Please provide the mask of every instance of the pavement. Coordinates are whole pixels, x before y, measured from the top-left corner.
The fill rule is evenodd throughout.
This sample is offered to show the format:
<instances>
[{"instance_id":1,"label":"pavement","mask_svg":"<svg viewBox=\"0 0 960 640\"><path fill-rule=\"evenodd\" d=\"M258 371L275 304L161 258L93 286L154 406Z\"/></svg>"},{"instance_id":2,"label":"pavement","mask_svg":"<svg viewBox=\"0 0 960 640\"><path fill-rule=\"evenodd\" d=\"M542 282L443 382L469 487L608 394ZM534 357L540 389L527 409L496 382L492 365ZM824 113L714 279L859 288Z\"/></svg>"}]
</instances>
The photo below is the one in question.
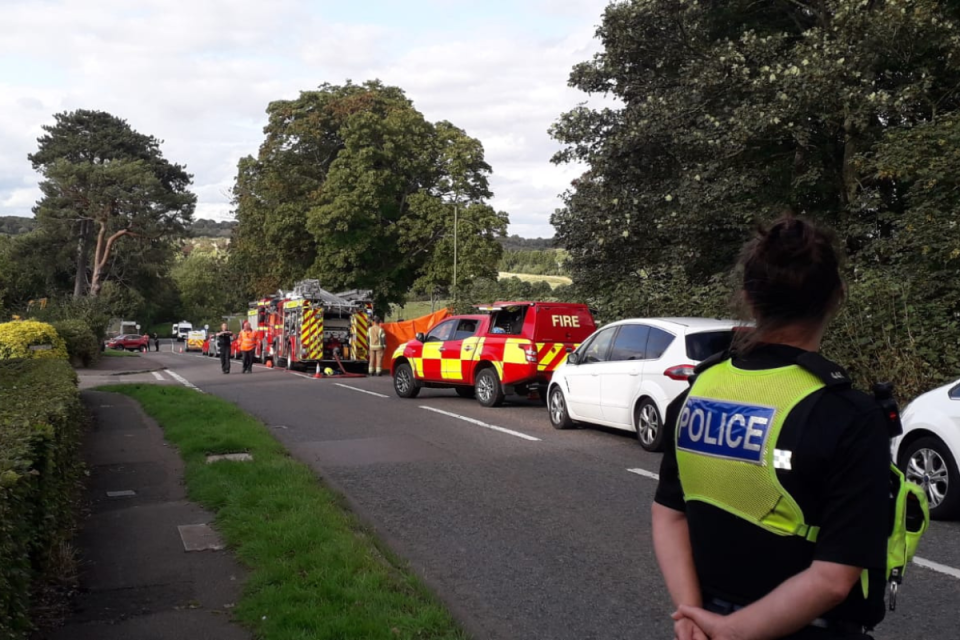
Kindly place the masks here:
<instances>
[{"instance_id":1,"label":"pavement","mask_svg":"<svg viewBox=\"0 0 960 640\"><path fill-rule=\"evenodd\" d=\"M209 527L214 515L187 500L182 482L183 464L175 448L165 443L161 428L146 416L134 400L120 395L84 390L81 397L96 421L86 438L82 454L90 473L85 496L90 512L75 543L80 555L80 591L72 614L63 627L34 636L47 640L180 640L184 638L227 640L249 640L253 636L230 622L232 607L239 597L246 572L223 550L215 531ZM204 550L186 552L185 547L199 538L212 536ZM99 372L81 371L81 379L100 378ZM182 525L201 525L197 527L180 530Z\"/></svg>"},{"instance_id":2,"label":"pavement","mask_svg":"<svg viewBox=\"0 0 960 640\"><path fill-rule=\"evenodd\" d=\"M81 390L116 384L154 382L163 382L162 378L156 373L166 368L166 364L157 357L164 351L168 353L178 353L178 348L172 340L161 341L161 352L151 351L144 353L133 353L126 357L103 356L91 367L78 370Z\"/></svg>"},{"instance_id":3,"label":"pavement","mask_svg":"<svg viewBox=\"0 0 960 640\"><path fill-rule=\"evenodd\" d=\"M184 384L232 401L262 420L295 457L310 465L322 479L346 496L348 504L436 592L472 636L478 640L672 638L671 605L656 564L650 538L650 513L660 456L644 451L630 434L598 428L557 431L551 427L543 405L525 399L494 410L456 396L452 390L424 390L418 399L402 400L394 394L390 378L324 379L257 366L252 376L222 375L215 359L166 351L150 357L167 368L156 373L167 384ZM877 640L956 640L960 615L960 523L935 522L918 553L928 565L910 567L896 609L873 634Z\"/></svg>"}]
</instances>

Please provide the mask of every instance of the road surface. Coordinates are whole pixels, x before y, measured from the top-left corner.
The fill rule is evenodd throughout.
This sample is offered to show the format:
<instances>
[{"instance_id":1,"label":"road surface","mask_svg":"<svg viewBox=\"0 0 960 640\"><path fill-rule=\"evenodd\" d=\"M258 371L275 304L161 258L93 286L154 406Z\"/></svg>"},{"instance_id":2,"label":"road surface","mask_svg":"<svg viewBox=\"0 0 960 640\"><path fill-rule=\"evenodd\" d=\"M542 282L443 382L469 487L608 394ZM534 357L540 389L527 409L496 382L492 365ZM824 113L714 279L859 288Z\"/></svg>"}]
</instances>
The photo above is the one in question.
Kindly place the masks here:
<instances>
[{"instance_id":1,"label":"road surface","mask_svg":"<svg viewBox=\"0 0 960 640\"><path fill-rule=\"evenodd\" d=\"M172 353L167 351L143 356L168 370L142 376L145 381L190 385L231 401L261 419L290 451L317 471L324 480L346 495L351 505L435 591L474 637L483 640L619 638L672 638L671 605L655 563L650 536L650 512L660 455L645 452L629 434L599 429L553 430L542 405L526 401L491 410L448 391L424 389L418 399L404 400L394 395L390 378L323 379L257 366L253 375L221 374L217 360L193 354ZM873 634L879 640L955 640L960 634L960 523L937 523L925 537L919 554L928 566L911 566L901 592L898 607Z\"/></svg>"}]
</instances>

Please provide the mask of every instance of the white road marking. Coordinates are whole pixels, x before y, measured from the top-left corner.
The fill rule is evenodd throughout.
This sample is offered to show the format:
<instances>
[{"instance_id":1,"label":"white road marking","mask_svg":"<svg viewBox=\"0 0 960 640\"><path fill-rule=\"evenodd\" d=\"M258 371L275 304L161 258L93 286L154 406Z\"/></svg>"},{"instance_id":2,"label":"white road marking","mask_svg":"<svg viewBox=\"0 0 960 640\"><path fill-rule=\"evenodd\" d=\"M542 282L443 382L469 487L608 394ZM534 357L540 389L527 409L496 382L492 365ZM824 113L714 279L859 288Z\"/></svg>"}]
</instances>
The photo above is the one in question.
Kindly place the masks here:
<instances>
[{"instance_id":1,"label":"white road marking","mask_svg":"<svg viewBox=\"0 0 960 640\"><path fill-rule=\"evenodd\" d=\"M164 379L162 375L158 372L153 370L152 375L159 381L164 381Z\"/></svg>"},{"instance_id":2,"label":"white road marking","mask_svg":"<svg viewBox=\"0 0 960 640\"><path fill-rule=\"evenodd\" d=\"M465 416L427 406L420 406L420 408L451 417L473 424L527 440L530 441L540 441L540 439L529 435L501 427L485 423L481 421Z\"/></svg>"},{"instance_id":3,"label":"white road marking","mask_svg":"<svg viewBox=\"0 0 960 640\"><path fill-rule=\"evenodd\" d=\"M349 389L382 398L389 398L390 396L374 392L348 385L340 383L335 383L335 385L344 388Z\"/></svg>"},{"instance_id":4,"label":"white road marking","mask_svg":"<svg viewBox=\"0 0 960 640\"><path fill-rule=\"evenodd\" d=\"M635 468L631 469L627 469L628 472L653 479L654 480L659 480L659 474L640 468Z\"/></svg>"},{"instance_id":5,"label":"white road marking","mask_svg":"<svg viewBox=\"0 0 960 640\"><path fill-rule=\"evenodd\" d=\"M915 557L913 562L919 566L947 575L960 580L960 570L919 557Z\"/></svg>"},{"instance_id":6,"label":"white road marking","mask_svg":"<svg viewBox=\"0 0 960 640\"><path fill-rule=\"evenodd\" d=\"M297 372L292 371L288 371L288 374L289 373L296 376L307 379L313 379L313 376Z\"/></svg>"},{"instance_id":7,"label":"white road marking","mask_svg":"<svg viewBox=\"0 0 960 640\"><path fill-rule=\"evenodd\" d=\"M203 394L203 391L183 377L175 372L171 370L167 370L168 375L169 375L186 387L197 391Z\"/></svg>"},{"instance_id":8,"label":"white road marking","mask_svg":"<svg viewBox=\"0 0 960 640\"><path fill-rule=\"evenodd\" d=\"M960 580L960 569L958 569L935 562L919 557L914 557L913 563L917 565L940 573L954 578ZM627 469L627 471L638 475L650 478L655 480L659 480L659 474L648 471L644 469L636 468L632 469Z\"/></svg>"}]
</instances>

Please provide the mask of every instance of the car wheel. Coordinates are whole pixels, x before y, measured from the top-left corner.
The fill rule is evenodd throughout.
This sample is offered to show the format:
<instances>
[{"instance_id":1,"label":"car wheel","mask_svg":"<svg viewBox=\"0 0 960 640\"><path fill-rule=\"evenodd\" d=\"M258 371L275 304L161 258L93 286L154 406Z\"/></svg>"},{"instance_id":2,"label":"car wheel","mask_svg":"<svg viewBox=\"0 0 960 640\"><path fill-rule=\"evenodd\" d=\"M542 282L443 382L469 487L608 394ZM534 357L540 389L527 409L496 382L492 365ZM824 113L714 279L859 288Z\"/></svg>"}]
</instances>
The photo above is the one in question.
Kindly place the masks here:
<instances>
[{"instance_id":1,"label":"car wheel","mask_svg":"<svg viewBox=\"0 0 960 640\"><path fill-rule=\"evenodd\" d=\"M635 410L634 419L638 440L643 448L648 451L655 452L661 450L663 437L663 424L661 415L653 401L649 399L644 399L637 406Z\"/></svg>"},{"instance_id":2,"label":"car wheel","mask_svg":"<svg viewBox=\"0 0 960 640\"><path fill-rule=\"evenodd\" d=\"M462 398L466 398L471 399L475 397L475 390L473 387L457 386L455 389L456 394Z\"/></svg>"},{"instance_id":3,"label":"car wheel","mask_svg":"<svg viewBox=\"0 0 960 640\"><path fill-rule=\"evenodd\" d=\"M497 407L502 405L504 400L504 392L497 373L495 369L491 368L487 368L482 370L477 376L476 381L476 398L481 405L487 407Z\"/></svg>"},{"instance_id":4,"label":"car wheel","mask_svg":"<svg viewBox=\"0 0 960 640\"><path fill-rule=\"evenodd\" d=\"M960 515L960 476L956 460L950 451L940 439L935 437L923 437L910 444L901 458L901 466L907 479L921 485L924 489L928 499L931 517L938 520L954 518Z\"/></svg>"},{"instance_id":5,"label":"car wheel","mask_svg":"<svg viewBox=\"0 0 960 640\"><path fill-rule=\"evenodd\" d=\"M402 398L414 398L418 396L421 389L414 376L412 369L408 363L401 363L397 368L394 377L394 387L398 396Z\"/></svg>"},{"instance_id":6,"label":"car wheel","mask_svg":"<svg viewBox=\"0 0 960 640\"><path fill-rule=\"evenodd\" d=\"M569 429L575 425L569 415L562 390L558 385L549 391L548 402L548 410L551 423L555 429Z\"/></svg>"}]
</instances>

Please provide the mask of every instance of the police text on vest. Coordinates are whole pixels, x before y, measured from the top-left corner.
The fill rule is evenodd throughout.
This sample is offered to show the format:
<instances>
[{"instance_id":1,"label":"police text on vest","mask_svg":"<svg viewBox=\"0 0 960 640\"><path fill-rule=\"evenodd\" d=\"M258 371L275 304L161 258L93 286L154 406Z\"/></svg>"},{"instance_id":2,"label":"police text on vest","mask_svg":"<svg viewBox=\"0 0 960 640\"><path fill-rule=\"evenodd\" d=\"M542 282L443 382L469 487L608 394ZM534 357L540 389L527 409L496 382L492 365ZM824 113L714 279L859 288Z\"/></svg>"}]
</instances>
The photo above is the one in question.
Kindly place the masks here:
<instances>
[{"instance_id":1,"label":"police text on vest","mask_svg":"<svg viewBox=\"0 0 960 640\"><path fill-rule=\"evenodd\" d=\"M677 424L677 445L679 449L699 454L736 460L758 464L762 463L764 450L775 412L774 408L690 396L685 404Z\"/></svg>"}]
</instances>

